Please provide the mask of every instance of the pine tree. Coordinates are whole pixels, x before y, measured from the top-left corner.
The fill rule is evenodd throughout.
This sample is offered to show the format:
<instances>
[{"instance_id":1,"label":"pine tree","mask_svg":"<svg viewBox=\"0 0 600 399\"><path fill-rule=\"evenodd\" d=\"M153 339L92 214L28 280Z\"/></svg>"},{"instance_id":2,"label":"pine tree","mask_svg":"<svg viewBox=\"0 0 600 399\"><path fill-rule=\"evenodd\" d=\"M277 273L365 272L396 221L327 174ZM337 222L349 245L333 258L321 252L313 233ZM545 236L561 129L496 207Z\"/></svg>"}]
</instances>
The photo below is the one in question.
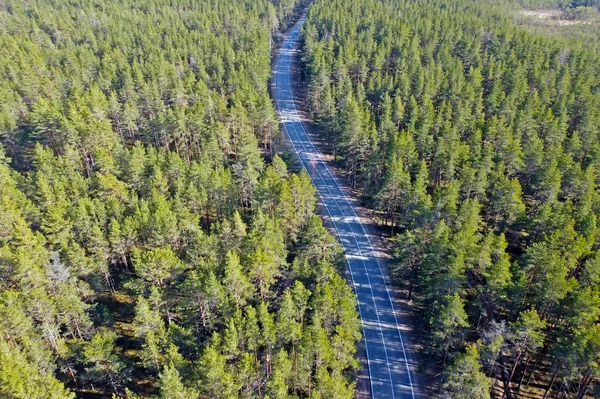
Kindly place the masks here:
<instances>
[{"instance_id":1,"label":"pine tree","mask_svg":"<svg viewBox=\"0 0 600 399\"><path fill-rule=\"evenodd\" d=\"M164 366L163 370L159 376L160 398L163 399L194 399L199 397L199 393L193 389L186 388L182 382L178 370L172 364Z\"/></svg>"},{"instance_id":2,"label":"pine tree","mask_svg":"<svg viewBox=\"0 0 600 399\"><path fill-rule=\"evenodd\" d=\"M51 371L38 368L28 357L26 353L24 353L6 341L0 340L0 385L0 392L2 396L16 398L49 398L53 399L64 398L75 398L75 394L66 389L63 384L53 376Z\"/></svg>"},{"instance_id":3,"label":"pine tree","mask_svg":"<svg viewBox=\"0 0 600 399\"><path fill-rule=\"evenodd\" d=\"M464 307L464 302L457 294L445 296L437 307L435 315L431 322L434 347L443 357L443 362L442 369L445 369L448 353L453 347L460 343L465 330L469 325Z\"/></svg>"},{"instance_id":4,"label":"pine tree","mask_svg":"<svg viewBox=\"0 0 600 399\"><path fill-rule=\"evenodd\" d=\"M112 331L104 329L96 333L91 340L84 348L84 356L85 362L90 366L86 368L88 376L93 380L102 382L103 381L107 382L116 393L121 388L126 376L125 364L121 360L115 347L116 333Z\"/></svg>"},{"instance_id":5,"label":"pine tree","mask_svg":"<svg viewBox=\"0 0 600 399\"><path fill-rule=\"evenodd\" d=\"M224 279L223 279L225 290L230 299L237 308L244 307L248 299L254 294L254 290L248 278L241 267L239 256L234 252L229 252L227 255L227 260L224 272Z\"/></svg>"},{"instance_id":6,"label":"pine tree","mask_svg":"<svg viewBox=\"0 0 600 399\"><path fill-rule=\"evenodd\" d=\"M202 355L199 365L199 371L202 378L200 389L206 394L212 397L225 399L231 397L237 391L232 374L228 370L225 357L220 354L213 347L209 346Z\"/></svg>"},{"instance_id":7,"label":"pine tree","mask_svg":"<svg viewBox=\"0 0 600 399\"><path fill-rule=\"evenodd\" d=\"M479 354L476 346L471 345L466 348L465 353L458 356L448 368L448 377L442 388L444 397L456 399L478 398L483 399L490 398L490 389L493 382L480 371Z\"/></svg>"},{"instance_id":8,"label":"pine tree","mask_svg":"<svg viewBox=\"0 0 600 399\"><path fill-rule=\"evenodd\" d=\"M523 360L523 356L528 356L532 355L534 351L541 347L543 343L545 335L543 331L546 324L539 316L535 310L527 310L520 313L518 320L510 325L511 330L508 339L514 352L514 362L507 381L511 381L519 364ZM504 390L510 390L510 386L506 386Z\"/></svg>"},{"instance_id":9,"label":"pine tree","mask_svg":"<svg viewBox=\"0 0 600 399\"><path fill-rule=\"evenodd\" d=\"M147 284L151 284L163 287L183 269L183 265L181 261L175 254L169 246L162 248L158 248L148 251L143 252L134 247L132 254L132 261L136 271L142 280Z\"/></svg>"},{"instance_id":10,"label":"pine tree","mask_svg":"<svg viewBox=\"0 0 600 399\"><path fill-rule=\"evenodd\" d=\"M380 190L377 195L378 207L384 213L384 224L389 220L392 227L392 232L396 224L397 213L403 204L405 204L410 194L410 175L404 170L403 161L396 159L395 154L390 161L389 171L386 174Z\"/></svg>"}]
</instances>

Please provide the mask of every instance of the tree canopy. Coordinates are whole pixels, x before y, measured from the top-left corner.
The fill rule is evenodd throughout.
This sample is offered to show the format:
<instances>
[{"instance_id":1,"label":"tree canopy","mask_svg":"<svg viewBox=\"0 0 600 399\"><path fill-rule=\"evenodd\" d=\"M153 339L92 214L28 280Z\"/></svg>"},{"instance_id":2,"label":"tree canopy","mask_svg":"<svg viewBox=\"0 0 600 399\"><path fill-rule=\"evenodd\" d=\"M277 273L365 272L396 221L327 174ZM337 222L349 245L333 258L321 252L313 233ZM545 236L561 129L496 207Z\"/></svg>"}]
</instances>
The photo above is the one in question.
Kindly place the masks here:
<instances>
[{"instance_id":1,"label":"tree canopy","mask_svg":"<svg viewBox=\"0 0 600 399\"><path fill-rule=\"evenodd\" d=\"M271 54L278 30L288 27L302 1L87 1L39 0L27 3L9 0L0 4L0 232L0 398L70 398L80 395L174 398L225 397L325 397L332 388L343 398L353 397L356 342L361 338L354 294L338 272L341 250L315 213L315 191L306 173L292 173L277 155L278 125L267 88Z\"/></svg>"},{"instance_id":2,"label":"tree canopy","mask_svg":"<svg viewBox=\"0 0 600 399\"><path fill-rule=\"evenodd\" d=\"M513 1L487 2L467 0L437 1L318 0L310 7L303 33L303 65L309 89L307 107L346 175L394 238L392 273L395 282L406 288L418 312L427 359L451 397L487 397L489 385L486 375L497 377L505 390L523 389L537 375L547 388L580 398L594 389L592 382L600 376L596 355L586 352L589 334L598 327L600 290L597 277L600 162L600 84L600 59L598 49L573 36L549 35L519 26L512 13L522 6L533 7L556 2ZM562 3L563 8L582 6L578 2ZM483 373L478 365L482 352Z\"/></svg>"}]
</instances>

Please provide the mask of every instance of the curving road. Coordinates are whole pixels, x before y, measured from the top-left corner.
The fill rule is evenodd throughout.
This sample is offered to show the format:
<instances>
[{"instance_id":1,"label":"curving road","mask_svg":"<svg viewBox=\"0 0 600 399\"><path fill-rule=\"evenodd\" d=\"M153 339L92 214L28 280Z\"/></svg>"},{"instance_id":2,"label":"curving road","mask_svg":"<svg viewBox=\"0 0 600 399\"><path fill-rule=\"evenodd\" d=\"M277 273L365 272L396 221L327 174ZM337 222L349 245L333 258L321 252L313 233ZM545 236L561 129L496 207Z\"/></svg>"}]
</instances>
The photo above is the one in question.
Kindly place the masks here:
<instances>
[{"instance_id":1,"label":"curving road","mask_svg":"<svg viewBox=\"0 0 600 399\"><path fill-rule=\"evenodd\" d=\"M318 194L334 225L338 238L343 246L357 299L362 325L369 374L371 398L416 398L408 360L392 299L392 294L387 286L386 276L372 246L370 239L353 206L346 196L343 184L333 172L311 141L307 129L296 108L295 95L291 85L292 67L297 52L300 28L304 22L304 16L293 27L286 38L274 69L273 96L280 121L295 150L298 157L318 190Z\"/></svg>"}]
</instances>

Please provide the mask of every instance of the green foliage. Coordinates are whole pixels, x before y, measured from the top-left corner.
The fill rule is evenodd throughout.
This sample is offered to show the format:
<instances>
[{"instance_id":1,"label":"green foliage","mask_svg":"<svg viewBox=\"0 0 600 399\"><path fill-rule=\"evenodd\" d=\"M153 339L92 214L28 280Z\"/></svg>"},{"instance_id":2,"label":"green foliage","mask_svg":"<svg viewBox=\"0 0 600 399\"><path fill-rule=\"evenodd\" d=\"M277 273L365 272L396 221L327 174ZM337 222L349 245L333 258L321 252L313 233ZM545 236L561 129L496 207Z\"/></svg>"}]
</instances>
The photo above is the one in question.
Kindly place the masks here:
<instances>
[{"instance_id":1,"label":"green foliage","mask_svg":"<svg viewBox=\"0 0 600 399\"><path fill-rule=\"evenodd\" d=\"M597 12L598 2L527 0L488 2L471 1L337 0L315 2L310 8L303 31L302 66L308 80L308 108L334 155L345 168L350 184L355 186L393 237L392 279L406 289L419 314L419 324L425 344L425 365L449 374L446 364L458 362L479 363L479 356L462 350L481 340L485 374L528 384L544 362L553 362L553 372L563 380L552 387L582 398L597 374L598 366L582 369L596 358L590 353L585 361L572 345L592 327L583 321L600 317L595 303L598 286L598 171L600 150L598 139L600 58L597 47L583 35L553 35L520 26L517 10L559 6L568 15L579 18ZM453 397L488 397L489 384L479 377L479 367L470 368L477 388L462 394L458 385L469 385L461 379L453 381ZM572 20L573 29L598 29Z\"/></svg>"},{"instance_id":2,"label":"green foliage","mask_svg":"<svg viewBox=\"0 0 600 399\"><path fill-rule=\"evenodd\" d=\"M477 349L474 345L470 345L466 349L465 353L458 355L456 359L450 367L448 372L449 376L442 388L444 392L443 397L455 399L486 399L490 398L490 388L493 382L480 370L481 366L479 362L479 354Z\"/></svg>"},{"instance_id":3,"label":"green foliage","mask_svg":"<svg viewBox=\"0 0 600 399\"><path fill-rule=\"evenodd\" d=\"M353 292L336 272L341 249L314 212L315 192L306 174L290 174L277 160L259 176L259 182L275 171L277 186L290 188L288 197L275 189L273 212L263 213L272 199L268 196L251 197L256 210L246 208L236 192L233 180L226 201L235 206L228 212L217 203L197 208L192 198L184 198L191 184L209 192L215 188L196 174L198 161L187 162L169 152L137 146L130 150L123 148L119 154L125 166L138 157L154 171L140 177L137 191L128 181L131 176L115 168L114 180L125 192L96 190L95 171L76 194L77 203L64 198L61 206L69 223L65 226L58 217L53 219L61 229L46 228L39 222L55 211L45 201L64 188L60 179L44 171L58 168L73 173L62 157L44 153L44 159L32 173L37 179L28 181L29 174L7 173L1 199L9 213L0 251L3 277L0 299L0 337L7 340L6 350L15 355L17 369L24 368L24 377L34 373L62 396L63 385L88 384L117 393L136 390L134 382L141 376L150 380L160 397L180 397L249 395L272 386L281 395L305 395L316 386L324 392L335 388L344 397L352 396L354 389L348 373L359 366L355 358L356 343L360 338L358 316ZM293 375L281 379L274 357L279 353L305 360L294 364ZM24 190L43 193L28 201L17 186L17 178ZM20 384L9 369L1 369L0 376ZM113 315L102 314L105 304L111 308ZM37 381L28 385L34 397ZM24 389L8 384L5 389ZM127 298L131 306L119 302ZM324 358L313 357L318 351Z\"/></svg>"},{"instance_id":4,"label":"green foliage","mask_svg":"<svg viewBox=\"0 0 600 399\"><path fill-rule=\"evenodd\" d=\"M115 341L117 337L116 332L106 329L102 329L96 333L86 345L83 354L85 363L89 365L85 370L93 380L100 382L107 382L116 391L124 381L125 377L123 370L126 366L121 360L117 351Z\"/></svg>"},{"instance_id":5,"label":"green foliage","mask_svg":"<svg viewBox=\"0 0 600 399\"><path fill-rule=\"evenodd\" d=\"M0 344L0 393L3 397L23 399L28 398L50 398L54 399L65 398L74 398L75 394L68 391L61 382L54 377L51 370L46 370L38 366L35 361L35 353L31 353L32 356L29 356L18 348L14 347L9 343L2 340Z\"/></svg>"},{"instance_id":6,"label":"green foliage","mask_svg":"<svg viewBox=\"0 0 600 399\"><path fill-rule=\"evenodd\" d=\"M160 388L160 393L159 397L162 399L195 399L199 397L199 394L196 390L187 388L182 383L179 373L175 367L172 364L168 366L165 366L160 376L159 384Z\"/></svg>"},{"instance_id":7,"label":"green foliage","mask_svg":"<svg viewBox=\"0 0 600 399\"><path fill-rule=\"evenodd\" d=\"M334 389L344 397L353 396L356 342L360 339L355 299L346 282L337 275L340 247L315 214L315 189L306 173L290 173L277 154L279 134L274 109L268 94L271 53L278 29L287 27L305 1L185 1L176 3L102 0L95 3L41 0L26 4L12 0L0 6L0 55L2 59L0 119L0 396L19 398L69 398L80 395L174 398L288 396L306 397ZM313 304L322 302L330 306L326 315ZM294 322L293 341L284 322Z\"/></svg>"}]
</instances>

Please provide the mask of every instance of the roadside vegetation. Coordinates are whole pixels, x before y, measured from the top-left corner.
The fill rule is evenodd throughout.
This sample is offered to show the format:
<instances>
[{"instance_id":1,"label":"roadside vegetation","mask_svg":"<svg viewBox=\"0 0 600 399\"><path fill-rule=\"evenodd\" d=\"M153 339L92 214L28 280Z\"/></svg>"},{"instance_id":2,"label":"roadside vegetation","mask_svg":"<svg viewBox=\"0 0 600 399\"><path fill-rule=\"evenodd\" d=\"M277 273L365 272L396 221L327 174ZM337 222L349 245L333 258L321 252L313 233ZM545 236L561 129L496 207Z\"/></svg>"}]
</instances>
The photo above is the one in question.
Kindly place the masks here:
<instances>
[{"instance_id":1,"label":"roadside vegetation","mask_svg":"<svg viewBox=\"0 0 600 399\"><path fill-rule=\"evenodd\" d=\"M458 0L388 1L362 0L318 0L311 6L304 29L303 66L308 79L308 109L351 185L359 190L393 238L392 275L417 308L418 328L423 338L423 369L434 376L430 385L446 398L517 397L592 397L600 395L598 381L600 374L600 241L599 237L600 127L600 59L596 47L576 36L554 35L517 26L513 12L550 4ZM572 2L562 5L565 15L592 12L597 3Z\"/></svg>"},{"instance_id":2,"label":"roadside vegetation","mask_svg":"<svg viewBox=\"0 0 600 399\"><path fill-rule=\"evenodd\" d=\"M338 271L342 249L315 214L316 193L306 173L291 173L273 150L279 137L276 116L267 91L273 33L288 26L302 2L282 1L35 0L26 2L8 0L0 3L0 326L0 398L144 397L173 398L289 397L320 397L353 398L356 343L361 337L354 295Z\"/></svg>"}]
</instances>

